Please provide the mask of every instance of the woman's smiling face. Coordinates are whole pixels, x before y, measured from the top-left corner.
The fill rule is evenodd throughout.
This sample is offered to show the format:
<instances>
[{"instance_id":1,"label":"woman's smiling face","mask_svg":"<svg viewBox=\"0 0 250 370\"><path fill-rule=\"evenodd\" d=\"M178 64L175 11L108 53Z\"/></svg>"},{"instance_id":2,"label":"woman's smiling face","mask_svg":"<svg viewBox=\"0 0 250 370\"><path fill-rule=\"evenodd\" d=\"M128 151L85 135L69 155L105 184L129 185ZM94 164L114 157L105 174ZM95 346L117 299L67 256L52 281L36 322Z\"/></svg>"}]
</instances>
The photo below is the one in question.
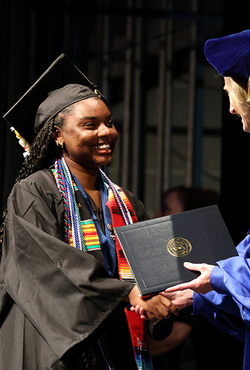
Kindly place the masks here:
<instances>
[{"instance_id":1,"label":"woman's smiling face","mask_svg":"<svg viewBox=\"0 0 250 370\"><path fill-rule=\"evenodd\" d=\"M108 165L111 160L112 154L114 150L118 135L117 131L114 125L112 116L108 108L104 102L98 98L94 97L75 103L71 113L65 115L65 123L61 129L56 127L57 133L57 137L56 141L64 144L63 151L63 157L88 170L92 170L104 165Z\"/></svg>"}]
</instances>

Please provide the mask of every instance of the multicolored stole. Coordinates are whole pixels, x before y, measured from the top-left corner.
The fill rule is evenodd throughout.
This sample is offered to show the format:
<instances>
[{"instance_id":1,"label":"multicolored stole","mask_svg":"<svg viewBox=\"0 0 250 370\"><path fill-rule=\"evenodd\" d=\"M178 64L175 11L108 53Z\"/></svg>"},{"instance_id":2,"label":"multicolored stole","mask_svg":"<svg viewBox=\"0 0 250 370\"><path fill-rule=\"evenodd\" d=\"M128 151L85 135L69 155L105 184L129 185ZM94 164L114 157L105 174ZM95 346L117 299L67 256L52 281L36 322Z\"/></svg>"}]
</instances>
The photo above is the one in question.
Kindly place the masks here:
<instances>
[{"instance_id":1,"label":"multicolored stole","mask_svg":"<svg viewBox=\"0 0 250 370\"><path fill-rule=\"evenodd\" d=\"M92 220L81 220L79 211L75 195L76 185L72 179L70 172L63 158L55 160L55 168L53 171L57 185L63 199L65 214L64 219L65 239L69 244L87 252L92 250L101 249L98 234L95 226ZM137 218L134 210L128 198L121 188L111 182L105 173L100 170L104 182L108 190L108 200L106 205L111 213L113 228L137 222ZM125 309L127 320L135 355L136 362L139 370L152 370L152 366L151 359L148 347L147 330L145 323L136 313ZM129 281L134 281L133 275L130 269L117 238L116 239L116 250L118 265L118 271L120 280Z\"/></svg>"},{"instance_id":2,"label":"multicolored stole","mask_svg":"<svg viewBox=\"0 0 250 370\"><path fill-rule=\"evenodd\" d=\"M134 350L135 358L139 369L146 370L152 370L152 365L148 345L147 329L145 323L145 321L140 318L138 314L129 310L125 307L125 312L130 332L132 342ZM129 281L133 281L134 279L131 271L118 240L116 239L116 247L118 263L118 271L120 280ZM124 219L117 204L117 200L111 188L109 186L108 199L107 205L110 211L112 218L114 228L125 225ZM116 189L121 201L123 202L123 206L127 208L128 211L131 216L133 223L137 222L137 218L133 208L126 195L122 190L116 186Z\"/></svg>"}]
</instances>

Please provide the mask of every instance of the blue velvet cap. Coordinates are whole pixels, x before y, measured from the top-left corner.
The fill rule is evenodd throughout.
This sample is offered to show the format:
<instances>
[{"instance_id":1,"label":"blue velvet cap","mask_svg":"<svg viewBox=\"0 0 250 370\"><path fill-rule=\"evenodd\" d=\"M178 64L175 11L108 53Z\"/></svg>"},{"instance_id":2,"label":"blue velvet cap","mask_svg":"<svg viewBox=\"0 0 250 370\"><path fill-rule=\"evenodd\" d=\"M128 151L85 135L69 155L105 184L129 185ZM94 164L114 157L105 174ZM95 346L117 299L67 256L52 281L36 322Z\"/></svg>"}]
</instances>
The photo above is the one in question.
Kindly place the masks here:
<instances>
[{"instance_id":1,"label":"blue velvet cap","mask_svg":"<svg viewBox=\"0 0 250 370\"><path fill-rule=\"evenodd\" d=\"M206 58L209 62L222 76L226 77L230 77L234 79L236 83L237 83L247 91L248 91L248 100L250 97L248 85L250 72L250 30L246 30L239 33L233 34L223 37L219 38L209 39L205 44L204 50Z\"/></svg>"}]
</instances>

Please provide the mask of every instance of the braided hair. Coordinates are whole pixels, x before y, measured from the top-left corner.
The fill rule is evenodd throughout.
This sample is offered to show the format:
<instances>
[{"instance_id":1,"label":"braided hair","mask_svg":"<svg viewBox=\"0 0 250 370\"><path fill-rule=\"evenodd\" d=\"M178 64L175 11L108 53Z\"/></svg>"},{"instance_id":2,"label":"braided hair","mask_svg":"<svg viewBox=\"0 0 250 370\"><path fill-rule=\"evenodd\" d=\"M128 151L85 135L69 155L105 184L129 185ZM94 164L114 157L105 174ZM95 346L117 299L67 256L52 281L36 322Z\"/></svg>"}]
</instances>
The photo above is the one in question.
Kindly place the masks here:
<instances>
[{"instance_id":1,"label":"braided hair","mask_svg":"<svg viewBox=\"0 0 250 370\"><path fill-rule=\"evenodd\" d=\"M57 146L53 137L54 127L55 125L61 129L64 125L65 121L65 117L72 112L74 108L74 103L72 105L66 108L59 113L52 119L47 122L44 125L38 133L34 140L30 150L30 154L25 157L22 167L17 176L15 183L19 182L21 180L26 178L30 175L40 170L51 166L56 158L61 157L61 148ZM5 210L2 215L3 222L0 226L0 261L1 259L3 238L4 234L4 226L7 215L7 210Z\"/></svg>"}]
</instances>

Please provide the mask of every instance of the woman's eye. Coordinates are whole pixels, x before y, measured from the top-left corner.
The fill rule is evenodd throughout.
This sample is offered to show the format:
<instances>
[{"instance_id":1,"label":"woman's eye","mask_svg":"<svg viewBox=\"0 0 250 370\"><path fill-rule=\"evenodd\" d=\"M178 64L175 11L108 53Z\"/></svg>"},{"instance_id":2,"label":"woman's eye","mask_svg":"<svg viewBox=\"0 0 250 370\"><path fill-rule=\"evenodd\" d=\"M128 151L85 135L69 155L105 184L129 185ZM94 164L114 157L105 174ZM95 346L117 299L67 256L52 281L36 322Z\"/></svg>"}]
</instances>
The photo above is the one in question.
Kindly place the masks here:
<instances>
[{"instance_id":1,"label":"woman's eye","mask_svg":"<svg viewBox=\"0 0 250 370\"><path fill-rule=\"evenodd\" d=\"M95 127L95 124L92 122L87 122L83 125L86 127Z\"/></svg>"},{"instance_id":2,"label":"woman's eye","mask_svg":"<svg viewBox=\"0 0 250 370\"><path fill-rule=\"evenodd\" d=\"M114 123L114 121L113 120L109 120L107 124L105 124L109 127L112 127Z\"/></svg>"}]
</instances>

